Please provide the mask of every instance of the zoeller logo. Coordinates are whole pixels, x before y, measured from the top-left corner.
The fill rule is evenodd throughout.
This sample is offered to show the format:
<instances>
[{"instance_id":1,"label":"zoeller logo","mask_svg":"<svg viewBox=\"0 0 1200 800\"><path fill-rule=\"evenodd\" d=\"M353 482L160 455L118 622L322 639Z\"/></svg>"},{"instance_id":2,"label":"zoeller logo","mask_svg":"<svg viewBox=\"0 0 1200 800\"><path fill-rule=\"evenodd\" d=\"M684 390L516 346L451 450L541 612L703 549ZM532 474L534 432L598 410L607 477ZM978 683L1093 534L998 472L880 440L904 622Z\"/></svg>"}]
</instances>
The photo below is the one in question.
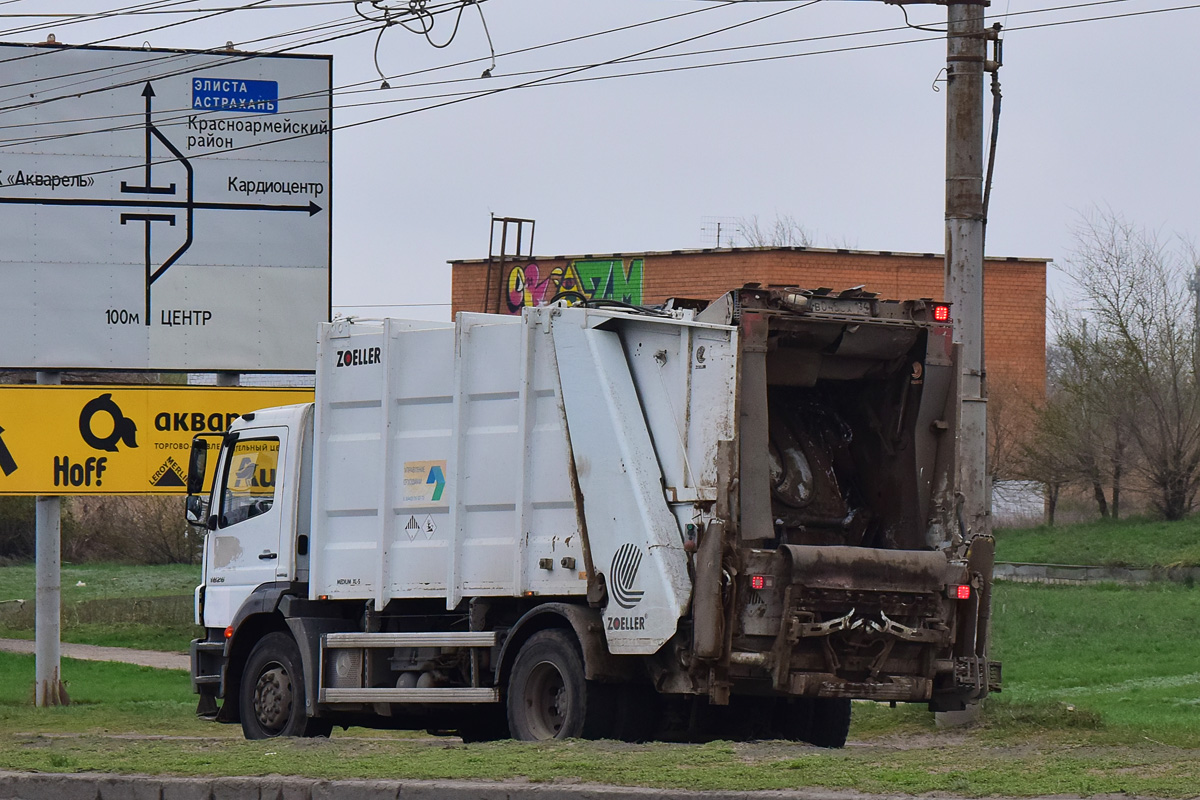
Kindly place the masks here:
<instances>
[{"instance_id":1,"label":"zoeller logo","mask_svg":"<svg viewBox=\"0 0 1200 800\"><path fill-rule=\"evenodd\" d=\"M627 543L619 548L614 555L610 571L612 587L612 593L618 605L627 609L634 607L642 598L644 591L633 589L642 557L640 549L633 544Z\"/></svg>"}]
</instances>

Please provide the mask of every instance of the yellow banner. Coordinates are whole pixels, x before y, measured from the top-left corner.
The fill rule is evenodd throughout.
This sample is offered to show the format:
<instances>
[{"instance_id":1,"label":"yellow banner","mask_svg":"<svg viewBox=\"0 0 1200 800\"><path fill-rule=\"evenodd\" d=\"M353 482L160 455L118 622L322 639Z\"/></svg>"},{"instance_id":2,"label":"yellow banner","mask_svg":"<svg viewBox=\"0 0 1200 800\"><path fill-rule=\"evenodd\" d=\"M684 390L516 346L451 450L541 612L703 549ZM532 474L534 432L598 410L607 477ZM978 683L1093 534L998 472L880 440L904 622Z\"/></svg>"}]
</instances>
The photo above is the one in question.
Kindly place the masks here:
<instances>
[{"instance_id":1,"label":"yellow banner","mask_svg":"<svg viewBox=\"0 0 1200 800\"><path fill-rule=\"evenodd\" d=\"M0 495L146 494L185 494L191 439L199 433L222 433L236 417L257 409L313 401L313 390L229 387L147 386L0 386ZM215 461L215 451L210 449L208 484ZM213 438L211 448L220 441Z\"/></svg>"}]
</instances>

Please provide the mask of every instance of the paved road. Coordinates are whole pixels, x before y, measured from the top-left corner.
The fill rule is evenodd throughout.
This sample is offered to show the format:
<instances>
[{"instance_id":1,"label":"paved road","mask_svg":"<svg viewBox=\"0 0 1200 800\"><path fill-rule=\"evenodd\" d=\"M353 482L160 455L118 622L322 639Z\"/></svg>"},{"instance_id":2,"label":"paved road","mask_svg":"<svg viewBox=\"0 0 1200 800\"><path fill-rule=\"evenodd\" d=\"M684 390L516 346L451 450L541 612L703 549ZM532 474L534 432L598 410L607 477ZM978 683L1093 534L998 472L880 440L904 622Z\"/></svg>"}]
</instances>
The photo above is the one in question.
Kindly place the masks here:
<instances>
[{"instance_id":1,"label":"paved road","mask_svg":"<svg viewBox=\"0 0 1200 800\"><path fill-rule=\"evenodd\" d=\"M122 662L162 669L188 670L190 666L189 656L177 653L137 650L124 648L62 643L60 647L62 656L82 660ZM35 642L31 640L0 639L0 651L30 654L35 653Z\"/></svg>"}]
</instances>

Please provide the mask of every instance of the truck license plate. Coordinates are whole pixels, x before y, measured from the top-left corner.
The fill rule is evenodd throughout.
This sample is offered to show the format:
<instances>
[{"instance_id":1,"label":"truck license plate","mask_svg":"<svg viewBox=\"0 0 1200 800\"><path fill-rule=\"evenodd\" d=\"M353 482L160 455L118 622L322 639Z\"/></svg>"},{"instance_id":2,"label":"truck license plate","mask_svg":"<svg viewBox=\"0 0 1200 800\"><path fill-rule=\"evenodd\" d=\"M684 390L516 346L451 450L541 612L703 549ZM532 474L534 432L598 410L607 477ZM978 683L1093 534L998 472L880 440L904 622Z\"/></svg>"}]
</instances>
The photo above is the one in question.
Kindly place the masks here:
<instances>
[{"instance_id":1,"label":"truck license plate","mask_svg":"<svg viewBox=\"0 0 1200 800\"><path fill-rule=\"evenodd\" d=\"M870 302L865 300L856 300L829 298L810 298L809 306L812 312L871 315Z\"/></svg>"}]
</instances>

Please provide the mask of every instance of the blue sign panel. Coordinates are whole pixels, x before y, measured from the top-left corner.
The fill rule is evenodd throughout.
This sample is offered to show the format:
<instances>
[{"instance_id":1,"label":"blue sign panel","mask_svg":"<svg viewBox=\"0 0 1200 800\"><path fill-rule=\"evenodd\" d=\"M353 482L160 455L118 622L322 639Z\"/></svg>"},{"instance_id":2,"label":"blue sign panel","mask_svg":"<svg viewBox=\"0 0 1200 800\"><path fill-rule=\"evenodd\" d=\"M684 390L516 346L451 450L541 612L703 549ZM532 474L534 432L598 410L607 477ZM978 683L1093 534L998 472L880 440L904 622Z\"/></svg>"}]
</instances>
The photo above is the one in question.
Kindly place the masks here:
<instances>
[{"instance_id":1,"label":"blue sign panel","mask_svg":"<svg viewBox=\"0 0 1200 800\"><path fill-rule=\"evenodd\" d=\"M197 110L266 113L278 113L278 81L195 77L192 81L192 108Z\"/></svg>"}]
</instances>

